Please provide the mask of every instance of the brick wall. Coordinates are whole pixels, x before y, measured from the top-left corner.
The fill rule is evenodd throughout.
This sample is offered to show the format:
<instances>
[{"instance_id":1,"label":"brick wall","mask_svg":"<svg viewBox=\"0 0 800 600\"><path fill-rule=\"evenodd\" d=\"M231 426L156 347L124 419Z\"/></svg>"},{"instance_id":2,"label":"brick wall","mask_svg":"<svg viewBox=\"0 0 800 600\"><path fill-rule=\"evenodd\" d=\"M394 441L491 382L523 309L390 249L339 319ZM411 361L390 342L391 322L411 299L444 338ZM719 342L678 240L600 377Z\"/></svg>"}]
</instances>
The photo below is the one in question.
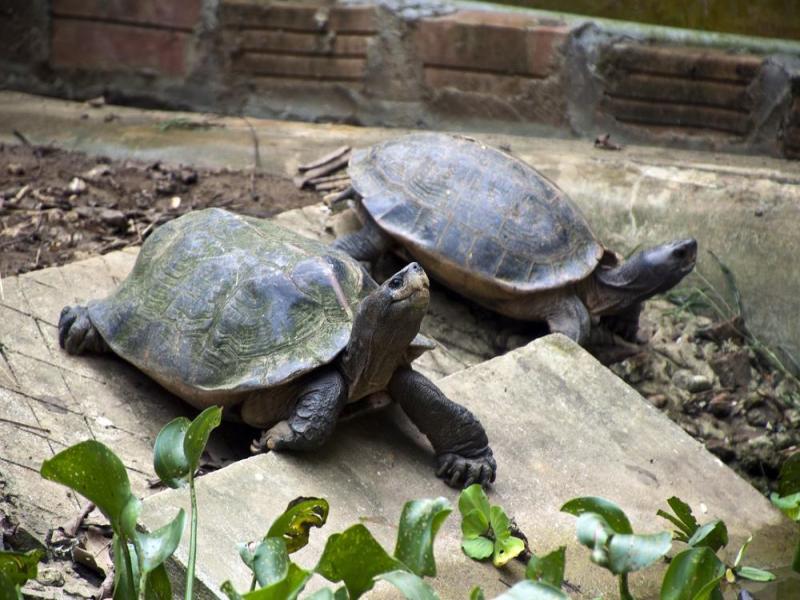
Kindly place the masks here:
<instances>
[{"instance_id":1,"label":"brick wall","mask_svg":"<svg viewBox=\"0 0 800 600\"><path fill-rule=\"evenodd\" d=\"M202 0L52 0L52 28L50 65L58 69L77 69L85 71L131 71L173 77L185 76L190 66L194 27L199 23Z\"/></svg>"}]
</instances>

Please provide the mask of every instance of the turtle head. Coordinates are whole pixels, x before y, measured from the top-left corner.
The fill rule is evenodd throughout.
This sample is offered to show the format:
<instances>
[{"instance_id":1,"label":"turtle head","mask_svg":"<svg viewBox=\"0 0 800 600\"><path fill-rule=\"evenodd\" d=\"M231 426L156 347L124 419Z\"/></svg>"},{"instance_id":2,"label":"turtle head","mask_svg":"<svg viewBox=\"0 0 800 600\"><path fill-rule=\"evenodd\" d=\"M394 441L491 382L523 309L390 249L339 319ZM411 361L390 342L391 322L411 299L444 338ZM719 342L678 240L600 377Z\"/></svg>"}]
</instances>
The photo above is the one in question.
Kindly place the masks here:
<instances>
[{"instance_id":1,"label":"turtle head","mask_svg":"<svg viewBox=\"0 0 800 600\"><path fill-rule=\"evenodd\" d=\"M422 267L414 262L399 271L362 299L355 314L349 342L342 359L345 375L350 381L351 388L380 387L380 382L388 382L398 365L405 361L406 354L412 342L419 332L421 322L427 311L430 297L428 277Z\"/></svg>"},{"instance_id":2,"label":"turtle head","mask_svg":"<svg viewBox=\"0 0 800 600\"><path fill-rule=\"evenodd\" d=\"M691 238L669 242L637 252L621 264L612 268L599 268L595 275L604 289L615 292L623 297L627 306L641 302L654 295L669 290L693 270L697 256L697 241Z\"/></svg>"}]
</instances>

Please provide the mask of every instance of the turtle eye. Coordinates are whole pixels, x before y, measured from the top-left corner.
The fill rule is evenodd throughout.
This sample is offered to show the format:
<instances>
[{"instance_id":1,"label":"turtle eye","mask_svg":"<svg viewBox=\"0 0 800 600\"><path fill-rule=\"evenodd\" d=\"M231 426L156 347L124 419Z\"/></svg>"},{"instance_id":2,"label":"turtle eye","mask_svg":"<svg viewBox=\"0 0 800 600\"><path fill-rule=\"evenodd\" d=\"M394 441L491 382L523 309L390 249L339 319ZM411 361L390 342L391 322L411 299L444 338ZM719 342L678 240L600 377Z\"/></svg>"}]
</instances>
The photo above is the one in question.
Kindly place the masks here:
<instances>
[{"instance_id":1,"label":"turtle eye","mask_svg":"<svg viewBox=\"0 0 800 600\"><path fill-rule=\"evenodd\" d=\"M403 282L402 278L398 276L392 278L389 283L389 287L392 289L398 289L402 286Z\"/></svg>"}]
</instances>

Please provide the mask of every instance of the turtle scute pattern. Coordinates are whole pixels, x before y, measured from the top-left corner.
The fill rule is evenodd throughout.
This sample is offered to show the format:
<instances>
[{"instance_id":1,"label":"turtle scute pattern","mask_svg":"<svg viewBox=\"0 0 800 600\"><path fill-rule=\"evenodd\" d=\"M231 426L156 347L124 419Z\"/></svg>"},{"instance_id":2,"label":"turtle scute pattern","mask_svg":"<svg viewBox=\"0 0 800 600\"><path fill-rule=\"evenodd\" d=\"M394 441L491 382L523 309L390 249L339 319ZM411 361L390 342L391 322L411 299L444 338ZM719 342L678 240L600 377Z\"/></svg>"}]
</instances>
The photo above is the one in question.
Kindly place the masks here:
<instances>
[{"instance_id":1,"label":"turtle scute pattern","mask_svg":"<svg viewBox=\"0 0 800 600\"><path fill-rule=\"evenodd\" d=\"M161 380L182 382L197 389L247 391L281 384L332 360L347 343L356 305L375 285L351 258L264 220L236 215L217 208L190 213L159 228L144 244L132 273L111 297L89 304L90 318L113 350L147 373L157 373Z\"/></svg>"},{"instance_id":2,"label":"turtle scute pattern","mask_svg":"<svg viewBox=\"0 0 800 600\"><path fill-rule=\"evenodd\" d=\"M439 255L476 276L504 283L511 288L532 291L554 288L583 278L593 271L602 253L602 246L595 239L582 215L558 187L527 164L503 152L467 138L435 133L423 133L398 138L355 153L350 163L350 173L355 190L362 196L364 205L380 227L401 241Z\"/></svg>"}]
</instances>

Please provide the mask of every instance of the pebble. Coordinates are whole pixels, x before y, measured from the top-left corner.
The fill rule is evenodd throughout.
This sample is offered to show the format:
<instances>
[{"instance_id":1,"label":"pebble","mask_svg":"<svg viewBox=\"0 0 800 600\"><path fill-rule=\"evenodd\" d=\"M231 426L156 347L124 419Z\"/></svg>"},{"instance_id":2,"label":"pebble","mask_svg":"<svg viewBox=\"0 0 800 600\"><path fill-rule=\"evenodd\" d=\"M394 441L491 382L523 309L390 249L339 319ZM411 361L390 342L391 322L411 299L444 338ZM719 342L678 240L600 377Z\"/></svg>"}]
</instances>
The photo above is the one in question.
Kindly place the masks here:
<instances>
[{"instance_id":1,"label":"pebble","mask_svg":"<svg viewBox=\"0 0 800 600\"><path fill-rule=\"evenodd\" d=\"M17 163L10 163L7 167L7 172L11 175L20 176L25 174L25 170L23 166Z\"/></svg>"},{"instance_id":2,"label":"pebble","mask_svg":"<svg viewBox=\"0 0 800 600\"><path fill-rule=\"evenodd\" d=\"M87 187L88 187L86 183L82 178L75 177L68 183L68 188L69 192L73 193L78 195L86 191Z\"/></svg>"},{"instance_id":3,"label":"pebble","mask_svg":"<svg viewBox=\"0 0 800 600\"><path fill-rule=\"evenodd\" d=\"M708 390L712 388L712 381L707 377L703 375L693 374L692 372L685 369L680 369L674 373L673 378L672 378L675 385L692 393L697 393Z\"/></svg>"}]
</instances>

